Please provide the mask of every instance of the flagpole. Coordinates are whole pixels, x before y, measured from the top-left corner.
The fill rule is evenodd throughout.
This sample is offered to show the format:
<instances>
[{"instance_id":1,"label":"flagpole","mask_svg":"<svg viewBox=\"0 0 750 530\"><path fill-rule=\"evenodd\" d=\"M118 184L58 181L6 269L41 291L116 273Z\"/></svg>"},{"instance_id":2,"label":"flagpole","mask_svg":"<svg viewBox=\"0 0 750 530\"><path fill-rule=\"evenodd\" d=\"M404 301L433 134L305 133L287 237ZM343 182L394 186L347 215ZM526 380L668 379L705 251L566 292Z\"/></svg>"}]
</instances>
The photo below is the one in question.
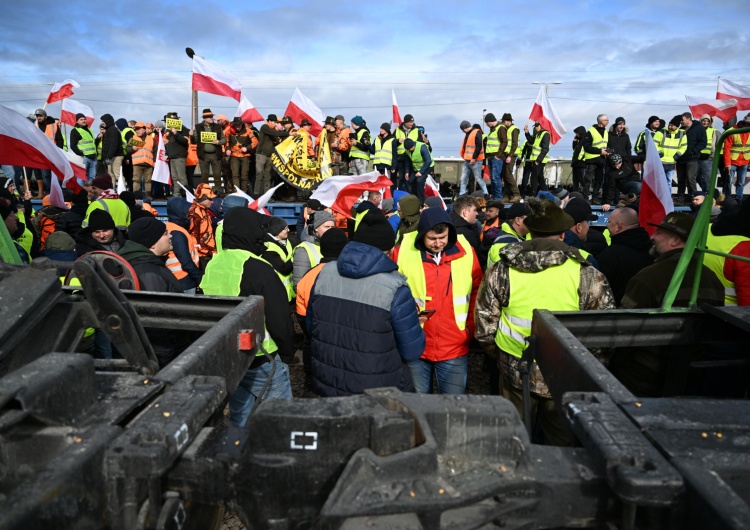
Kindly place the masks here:
<instances>
[{"instance_id":1,"label":"flagpole","mask_svg":"<svg viewBox=\"0 0 750 530\"><path fill-rule=\"evenodd\" d=\"M192 90L191 107L191 123L190 130L193 130L196 123L197 123L198 105L198 94L196 90ZM194 50L188 46L185 50L188 57L192 60L195 54Z\"/></svg>"}]
</instances>

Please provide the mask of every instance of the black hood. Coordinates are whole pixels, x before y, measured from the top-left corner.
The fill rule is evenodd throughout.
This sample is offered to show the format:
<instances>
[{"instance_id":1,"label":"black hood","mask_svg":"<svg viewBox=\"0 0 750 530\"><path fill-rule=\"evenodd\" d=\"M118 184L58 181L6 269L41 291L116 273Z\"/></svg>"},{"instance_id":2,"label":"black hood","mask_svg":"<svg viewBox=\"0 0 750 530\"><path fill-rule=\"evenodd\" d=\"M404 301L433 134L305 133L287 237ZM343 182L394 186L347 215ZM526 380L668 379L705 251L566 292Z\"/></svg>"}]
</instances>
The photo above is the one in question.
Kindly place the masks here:
<instances>
[{"instance_id":1,"label":"black hood","mask_svg":"<svg viewBox=\"0 0 750 530\"><path fill-rule=\"evenodd\" d=\"M262 225L262 217L257 211L246 208L233 208L226 215L223 222L223 226L222 245L224 249L237 249L249 251L259 256L264 249L265 234Z\"/></svg>"},{"instance_id":2,"label":"black hood","mask_svg":"<svg viewBox=\"0 0 750 530\"><path fill-rule=\"evenodd\" d=\"M578 136L579 139L581 139L585 136L586 132L586 131L585 127L581 126L579 126L574 129L574 133Z\"/></svg>"},{"instance_id":3,"label":"black hood","mask_svg":"<svg viewBox=\"0 0 750 530\"><path fill-rule=\"evenodd\" d=\"M435 226L442 223L449 224L449 240L444 250L448 250L454 247L457 241L457 234L456 229L450 218L448 212L439 207L423 209L419 219L415 244L416 248L423 251L427 251L423 241L425 235Z\"/></svg>"},{"instance_id":4,"label":"black hood","mask_svg":"<svg viewBox=\"0 0 750 530\"><path fill-rule=\"evenodd\" d=\"M115 125L115 121L112 115L108 114L104 114L103 116L102 114L101 121L105 124L108 129L114 127Z\"/></svg>"}]
</instances>

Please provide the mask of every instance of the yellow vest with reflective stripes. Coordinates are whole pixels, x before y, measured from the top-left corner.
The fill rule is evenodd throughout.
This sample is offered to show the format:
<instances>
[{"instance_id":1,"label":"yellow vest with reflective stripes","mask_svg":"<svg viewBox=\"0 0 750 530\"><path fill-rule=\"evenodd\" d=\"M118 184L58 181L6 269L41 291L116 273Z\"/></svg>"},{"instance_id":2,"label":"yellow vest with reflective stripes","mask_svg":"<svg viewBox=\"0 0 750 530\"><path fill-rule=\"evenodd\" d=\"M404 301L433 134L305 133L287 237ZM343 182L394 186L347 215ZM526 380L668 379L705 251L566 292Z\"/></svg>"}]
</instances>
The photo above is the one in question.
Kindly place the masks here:
<instances>
[{"instance_id":1,"label":"yellow vest with reflective stripes","mask_svg":"<svg viewBox=\"0 0 750 530\"><path fill-rule=\"evenodd\" d=\"M511 242L500 242L498 243L493 243L488 254L487 267L488 269L500 260L500 256L499 255L501 250ZM506 221L501 226L501 231L505 234L521 238L519 241L528 240L530 239L530 234L527 234L525 238L516 233Z\"/></svg>"},{"instance_id":2,"label":"yellow vest with reflective stripes","mask_svg":"<svg viewBox=\"0 0 750 530\"><path fill-rule=\"evenodd\" d=\"M77 145L78 149L82 152L84 156L89 156L93 155L98 152L94 141L94 137L91 131L85 128L77 127L75 129L77 130L80 136L80 139Z\"/></svg>"},{"instance_id":3,"label":"yellow vest with reflective stripes","mask_svg":"<svg viewBox=\"0 0 750 530\"><path fill-rule=\"evenodd\" d=\"M460 330L464 330L467 322L472 286L473 249L463 235L458 235L458 241L467 254L451 262L451 277L453 304L456 324ZM426 306L426 301L432 298L428 296L424 269L422 263L421 251L413 246L416 240L417 232L412 232L404 235L398 257L399 271L407 277L407 284L421 312ZM442 296L439 292L435 296Z\"/></svg>"},{"instance_id":4,"label":"yellow vest with reflective stripes","mask_svg":"<svg viewBox=\"0 0 750 530\"><path fill-rule=\"evenodd\" d=\"M310 260L311 268L312 268L319 264L322 260L322 256L319 244L316 244L309 241L303 241L294 249L303 248L308 255L308 259Z\"/></svg>"},{"instance_id":5,"label":"yellow vest with reflective stripes","mask_svg":"<svg viewBox=\"0 0 750 530\"><path fill-rule=\"evenodd\" d=\"M486 137L486 141L485 150L486 155L494 155L498 153L500 146L500 142L498 134L499 128L502 126L499 124L492 128Z\"/></svg>"},{"instance_id":6,"label":"yellow vest with reflective stripes","mask_svg":"<svg viewBox=\"0 0 750 530\"><path fill-rule=\"evenodd\" d=\"M724 266L727 258L708 253L704 253L704 266L708 268L714 272L724 287L725 295L725 306L737 305L737 297L734 283L726 278L724 274ZM726 253L730 253L732 249L740 243L750 240L750 238L737 235L715 236L709 228L706 243L706 247L711 250Z\"/></svg>"},{"instance_id":7,"label":"yellow vest with reflective stripes","mask_svg":"<svg viewBox=\"0 0 750 530\"><path fill-rule=\"evenodd\" d=\"M370 156L369 152L362 149L353 143L350 149L349 154L350 158L357 158L366 160L370 161ZM361 142L366 130L363 126L356 133L356 141Z\"/></svg>"},{"instance_id":8,"label":"yellow vest with reflective stripes","mask_svg":"<svg viewBox=\"0 0 750 530\"><path fill-rule=\"evenodd\" d=\"M713 143L714 137L718 130L712 127L708 127L706 130L707 146L700 153L705 154L711 155L711 147Z\"/></svg>"},{"instance_id":9,"label":"yellow vest with reflective stripes","mask_svg":"<svg viewBox=\"0 0 750 530\"><path fill-rule=\"evenodd\" d=\"M239 296L241 283L244 270L244 263L249 259L255 259L271 266L266 260L248 251L237 249L226 249L221 253L215 254L208 265L200 285L205 295L220 296ZM278 347L267 330L264 316L264 337L262 341L263 348L270 354L277 351ZM256 356L262 356L263 352L259 349Z\"/></svg>"},{"instance_id":10,"label":"yellow vest with reflective stripes","mask_svg":"<svg viewBox=\"0 0 750 530\"><path fill-rule=\"evenodd\" d=\"M286 248L290 249L289 253L286 253L284 249L277 244L269 241L265 242L265 248L268 250L278 254L284 262L291 262L293 258L293 250L291 244L287 243ZM288 296L288 302L295 298L295 294L293 284L293 273L289 273L288 275L283 275L277 271L276 272L283 284Z\"/></svg>"},{"instance_id":11,"label":"yellow vest with reflective stripes","mask_svg":"<svg viewBox=\"0 0 750 530\"><path fill-rule=\"evenodd\" d=\"M532 314L534 309L542 308L557 311L578 311L580 302L578 291L580 283L581 264L576 259L568 259L565 263L534 273L509 268L509 277L510 293L507 307L503 307L499 324L495 337L495 343L503 351L520 359L528 344L527 340L531 333ZM552 290L549 286L556 286Z\"/></svg>"},{"instance_id":12,"label":"yellow vest with reflective stripes","mask_svg":"<svg viewBox=\"0 0 750 530\"><path fill-rule=\"evenodd\" d=\"M534 141L532 145L531 160L535 162L541 152L541 143L545 135L549 135L549 131L543 130L535 136ZM547 154L542 161L543 164L547 164L548 160Z\"/></svg>"},{"instance_id":13,"label":"yellow vest with reflective stripes","mask_svg":"<svg viewBox=\"0 0 750 530\"><path fill-rule=\"evenodd\" d=\"M121 141L122 145L123 155L127 155L126 146L127 148L127 142L125 138L127 132L133 132L134 136L135 134L135 130L130 127L126 127L120 132L121 136Z\"/></svg>"},{"instance_id":14,"label":"yellow vest with reflective stripes","mask_svg":"<svg viewBox=\"0 0 750 530\"><path fill-rule=\"evenodd\" d=\"M397 142L400 140L411 139L416 142L419 138L419 132L417 127L412 127L409 131L407 135L401 127L397 127L395 134L395 137ZM406 151L403 142L399 142L397 146L397 155L403 155Z\"/></svg>"},{"instance_id":15,"label":"yellow vest with reflective stripes","mask_svg":"<svg viewBox=\"0 0 750 530\"><path fill-rule=\"evenodd\" d=\"M421 147L427 145L422 142L417 141L415 146L411 152L407 152L412 162L412 165L415 171L420 171L424 163L424 160L421 153ZM434 158L431 158L431 162L430 167L434 167L435 163Z\"/></svg>"},{"instance_id":16,"label":"yellow vest with reflective stripes","mask_svg":"<svg viewBox=\"0 0 750 530\"><path fill-rule=\"evenodd\" d=\"M676 130L671 133L668 131L659 131L655 136L655 141L657 146L657 150L663 155L661 158L662 163L666 163L670 164L675 163L674 155L678 153L683 153L686 151L687 143L683 130ZM658 139L656 137L661 134Z\"/></svg>"},{"instance_id":17,"label":"yellow vest with reflective stripes","mask_svg":"<svg viewBox=\"0 0 750 530\"><path fill-rule=\"evenodd\" d=\"M512 135L514 131L519 129L514 125L509 126L511 127L507 127L507 145L505 149L505 153L506 155L510 155L511 153L512 141ZM520 138L520 133L519 136Z\"/></svg>"},{"instance_id":18,"label":"yellow vest with reflective stripes","mask_svg":"<svg viewBox=\"0 0 750 530\"><path fill-rule=\"evenodd\" d=\"M93 209L102 209L108 212L112 217L116 227L120 230L127 230L131 220L131 213L129 208L122 200L116 199L97 199L91 202L87 211L86 216L82 224L82 228L87 228L89 217Z\"/></svg>"},{"instance_id":19,"label":"yellow vest with reflective stripes","mask_svg":"<svg viewBox=\"0 0 750 530\"><path fill-rule=\"evenodd\" d=\"M379 136L374 140L375 149L375 153L373 161L373 164L378 165L380 164L390 166L393 161L393 154L392 156L394 138L390 137L384 140Z\"/></svg>"},{"instance_id":20,"label":"yellow vest with reflective stripes","mask_svg":"<svg viewBox=\"0 0 750 530\"><path fill-rule=\"evenodd\" d=\"M733 143L730 150L730 154L731 160L737 160L741 153L746 161L750 156L750 134L748 134L746 142L743 145L740 133L732 135L733 139Z\"/></svg>"},{"instance_id":21,"label":"yellow vest with reflective stripes","mask_svg":"<svg viewBox=\"0 0 750 530\"><path fill-rule=\"evenodd\" d=\"M608 143L608 131L605 129L603 137L598 131L595 126L591 126L588 131L592 136L593 142L591 146L599 150L606 148ZM601 153L593 154L585 151L584 160L588 160L596 158L601 156Z\"/></svg>"}]
</instances>

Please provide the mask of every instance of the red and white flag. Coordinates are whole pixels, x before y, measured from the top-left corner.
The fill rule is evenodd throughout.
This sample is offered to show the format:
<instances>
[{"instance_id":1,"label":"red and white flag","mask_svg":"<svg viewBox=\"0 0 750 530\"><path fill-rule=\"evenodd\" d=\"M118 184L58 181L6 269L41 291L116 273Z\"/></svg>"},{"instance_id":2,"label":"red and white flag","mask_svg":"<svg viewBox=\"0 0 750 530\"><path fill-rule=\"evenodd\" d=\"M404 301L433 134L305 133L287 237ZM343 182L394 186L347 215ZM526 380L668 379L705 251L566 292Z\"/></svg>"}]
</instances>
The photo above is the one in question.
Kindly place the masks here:
<instances>
[{"instance_id":1,"label":"red and white flag","mask_svg":"<svg viewBox=\"0 0 750 530\"><path fill-rule=\"evenodd\" d=\"M365 191L379 191L384 188L392 186L392 182L385 175L381 175L377 170L360 175L341 175L328 177L319 184L317 189L309 198L316 199L322 204L350 218L352 207Z\"/></svg>"},{"instance_id":2,"label":"red and white flag","mask_svg":"<svg viewBox=\"0 0 750 530\"><path fill-rule=\"evenodd\" d=\"M80 85L75 81L71 79L67 79L61 83L55 83L46 101L47 104L49 104L68 98L74 94L73 88L78 88Z\"/></svg>"},{"instance_id":3,"label":"red and white flag","mask_svg":"<svg viewBox=\"0 0 750 530\"><path fill-rule=\"evenodd\" d=\"M241 83L239 78L234 74L216 63L202 58L194 54L193 59L192 90L194 90L232 98L238 101L241 101Z\"/></svg>"},{"instance_id":4,"label":"red and white flag","mask_svg":"<svg viewBox=\"0 0 750 530\"><path fill-rule=\"evenodd\" d=\"M655 232L655 228L647 223L661 223L666 215L674 210L674 206L671 194L671 183L667 182L666 175L650 130L645 130L646 158L643 170L642 192L640 196L639 217L639 224L651 235Z\"/></svg>"},{"instance_id":5,"label":"red and white flag","mask_svg":"<svg viewBox=\"0 0 750 530\"><path fill-rule=\"evenodd\" d=\"M252 123L265 121L261 114L257 110L254 106L246 97L242 96L237 110L234 117L240 117L244 123Z\"/></svg>"},{"instance_id":6,"label":"red and white flag","mask_svg":"<svg viewBox=\"0 0 750 530\"><path fill-rule=\"evenodd\" d=\"M312 125L310 133L314 136L319 136L323 128L325 117L321 109L305 96L301 92L298 88L296 88L291 100L286 109L285 114L291 117L296 124L300 123L302 119L308 119Z\"/></svg>"},{"instance_id":7,"label":"red and white flag","mask_svg":"<svg viewBox=\"0 0 750 530\"><path fill-rule=\"evenodd\" d=\"M402 122L394 90L392 88L392 113L393 111L392 123L399 126Z\"/></svg>"},{"instance_id":8,"label":"red and white flag","mask_svg":"<svg viewBox=\"0 0 750 530\"><path fill-rule=\"evenodd\" d=\"M745 110L750 109L750 87L737 84L728 80L719 77L716 98L719 99L736 99L738 103L738 110Z\"/></svg>"},{"instance_id":9,"label":"red and white flag","mask_svg":"<svg viewBox=\"0 0 750 530\"><path fill-rule=\"evenodd\" d=\"M76 179L80 179L83 183L88 181L88 176L84 165L83 158L70 150L67 151L62 151L67 159L72 170L75 178L71 179L65 183L65 187L72 190L74 193L78 193L82 189Z\"/></svg>"},{"instance_id":10,"label":"red and white flag","mask_svg":"<svg viewBox=\"0 0 750 530\"><path fill-rule=\"evenodd\" d=\"M434 180L432 175L428 175L425 184L424 193L425 197L429 197L436 196L440 198L443 206L444 211L447 207L439 192L439 188L438 184Z\"/></svg>"},{"instance_id":11,"label":"red and white flag","mask_svg":"<svg viewBox=\"0 0 750 530\"><path fill-rule=\"evenodd\" d=\"M181 182L177 181L176 181L179 186L186 192L186 200L191 204L195 201L195 197L192 192L192 191L185 187Z\"/></svg>"},{"instance_id":12,"label":"red and white flag","mask_svg":"<svg viewBox=\"0 0 750 530\"><path fill-rule=\"evenodd\" d=\"M91 127L95 120L93 108L89 106L72 99L65 99L62 103L61 114L60 121L71 126L76 126L76 114L81 113L86 116L87 126Z\"/></svg>"},{"instance_id":13,"label":"red and white flag","mask_svg":"<svg viewBox=\"0 0 750 530\"><path fill-rule=\"evenodd\" d=\"M244 193L235 186L235 189L239 194L248 198L249 202L248 207L251 209L258 211L267 215L272 215L265 207L270 201L275 191L279 188L285 184L283 182L272 188L267 191L261 196L256 200L253 199Z\"/></svg>"},{"instance_id":14,"label":"red and white flag","mask_svg":"<svg viewBox=\"0 0 750 530\"><path fill-rule=\"evenodd\" d=\"M719 99L715 100L696 97L686 95L686 100L693 116L699 119L702 115L707 114L710 116L719 118L725 123L736 116L738 100L734 99Z\"/></svg>"},{"instance_id":15,"label":"red and white flag","mask_svg":"<svg viewBox=\"0 0 750 530\"><path fill-rule=\"evenodd\" d=\"M65 183L74 178L74 172L63 150L59 149L36 125L20 114L0 104L0 149L3 164L18 166L51 170Z\"/></svg>"},{"instance_id":16,"label":"red and white flag","mask_svg":"<svg viewBox=\"0 0 750 530\"><path fill-rule=\"evenodd\" d=\"M152 178L153 181L165 184L170 184L170 172L169 165L166 159L165 145L163 139L163 135L159 133L159 139Z\"/></svg>"},{"instance_id":17,"label":"red and white flag","mask_svg":"<svg viewBox=\"0 0 750 530\"><path fill-rule=\"evenodd\" d=\"M550 134L550 140L552 144L556 144L565 133L567 132L561 121L554 110L547 96L546 91L544 86L542 86L531 112L529 118L540 123L543 129L547 130Z\"/></svg>"}]
</instances>

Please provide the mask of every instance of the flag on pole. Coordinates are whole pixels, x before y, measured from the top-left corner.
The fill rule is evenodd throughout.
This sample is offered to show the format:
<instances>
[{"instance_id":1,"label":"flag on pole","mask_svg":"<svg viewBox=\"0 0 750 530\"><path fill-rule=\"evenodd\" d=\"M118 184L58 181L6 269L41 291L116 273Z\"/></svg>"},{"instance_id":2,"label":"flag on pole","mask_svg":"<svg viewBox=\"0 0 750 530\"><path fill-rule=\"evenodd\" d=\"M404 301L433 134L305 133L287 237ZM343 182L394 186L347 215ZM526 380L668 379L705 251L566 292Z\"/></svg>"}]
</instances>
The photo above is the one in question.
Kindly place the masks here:
<instances>
[{"instance_id":1,"label":"flag on pole","mask_svg":"<svg viewBox=\"0 0 750 530\"><path fill-rule=\"evenodd\" d=\"M0 153L2 153L3 163L10 165L52 170L65 183L74 178L74 172L63 150L59 149L39 128L25 117L0 104Z\"/></svg>"},{"instance_id":2,"label":"flag on pole","mask_svg":"<svg viewBox=\"0 0 750 530\"><path fill-rule=\"evenodd\" d=\"M445 202L439 192L439 187L432 177L432 175L428 175L425 182L425 186L424 193L425 197L429 197L436 196L440 198L444 210L448 209Z\"/></svg>"},{"instance_id":3,"label":"flag on pole","mask_svg":"<svg viewBox=\"0 0 750 530\"><path fill-rule=\"evenodd\" d=\"M216 63L202 58L194 54L193 59L192 90L194 90L232 98L238 101L241 101L241 83L239 78L234 74Z\"/></svg>"},{"instance_id":4,"label":"flag on pole","mask_svg":"<svg viewBox=\"0 0 750 530\"><path fill-rule=\"evenodd\" d=\"M120 168L119 176L117 182L116 190L118 194L118 195L128 190L125 181L122 168Z\"/></svg>"},{"instance_id":5,"label":"flag on pole","mask_svg":"<svg viewBox=\"0 0 750 530\"><path fill-rule=\"evenodd\" d=\"M78 88L80 85L75 81L71 79L67 79L61 83L55 83L46 101L47 104L49 104L68 98L74 94L73 88Z\"/></svg>"},{"instance_id":6,"label":"flag on pole","mask_svg":"<svg viewBox=\"0 0 750 530\"><path fill-rule=\"evenodd\" d=\"M306 118L311 122L312 126L310 131L313 136L319 136L322 131L325 118L323 113L318 106L314 104L311 100L302 94L298 87L296 88L291 100L286 109L285 114L291 117L295 123L299 124L301 120Z\"/></svg>"},{"instance_id":7,"label":"flag on pole","mask_svg":"<svg viewBox=\"0 0 750 530\"><path fill-rule=\"evenodd\" d=\"M392 110L393 114L392 119L392 123L398 126L402 123L402 121L399 110L394 90L392 88Z\"/></svg>"},{"instance_id":8,"label":"flag on pole","mask_svg":"<svg viewBox=\"0 0 750 530\"><path fill-rule=\"evenodd\" d=\"M244 96L242 96L237 110L234 117L240 117L244 123L251 123L264 121L264 119L251 102Z\"/></svg>"},{"instance_id":9,"label":"flag on pole","mask_svg":"<svg viewBox=\"0 0 750 530\"><path fill-rule=\"evenodd\" d=\"M699 118L705 114L714 117L718 117L725 123L736 116L738 100L734 99L719 99L715 100L696 97L686 95L686 101L694 117Z\"/></svg>"},{"instance_id":10,"label":"flag on pole","mask_svg":"<svg viewBox=\"0 0 750 530\"><path fill-rule=\"evenodd\" d=\"M68 205L66 205L64 199L62 190L59 179L57 177L49 179L51 180L49 198L51 204L56 207L65 210L69 209Z\"/></svg>"},{"instance_id":11,"label":"flag on pole","mask_svg":"<svg viewBox=\"0 0 750 530\"><path fill-rule=\"evenodd\" d=\"M646 129L645 133L646 151L646 158L643 170L642 192L640 196L639 217L639 223L651 236L656 228L651 226L647 223L661 223L666 215L674 210L674 206L671 194L671 183L667 182L666 175L650 130Z\"/></svg>"},{"instance_id":12,"label":"flag on pole","mask_svg":"<svg viewBox=\"0 0 750 530\"><path fill-rule=\"evenodd\" d=\"M554 110L547 96L546 91L544 86L542 86L530 114L529 119L540 123L543 129L547 130L550 134L550 140L552 144L556 144L565 133L567 132L561 121Z\"/></svg>"},{"instance_id":13,"label":"flag on pole","mask_svg":"<svg viewBox=\"0 0 750 530\"><path fill-rule=\"evenodd\" d=\"M62 151L64 155L67 159L75 177L65 183L65 187L72 190L76 194L82 189L78 181L84 182L88 182L88 175L84 166L83 157L76 154L70 150L66 151Z\"/></svg>"},{"instance_id":14,"label":"flag on pole","mask_svg":"<svg viewBox=\"0 0 750 530\"><path fill-rule=\"evenodd\" d=\"M193 193L180 182L179 181L175 181L186 193L186 200L190 203L194 202L195 201L195 197Z\"/></svg>"},{"instance_id":15,"label":"flag on pole","mask_svg":"<svg viewBox=\"0 0 750 530\"><path fill-rule=\"evenodd\" d=\"M74 127L76 124L76 114L81 113L86 116L87 126L91 127L95 120L93 108L89 106L72 99L65 99L62 103L61 114L60 121Z\"/></svg>"},{"instance_id":16,"label":"flag on pole","mask_svg":"<svg viewBox=\"0 0 750 530\"><path fill-rule=\"evenodd\" d=\"M265 192L265 193L256 200L253 199L246 195L240 190L236 187L235 188L237 192L249 199L249 203L248 207L255 210L268 215L272 215L264 208L268 203L276 190L285 184L285 182L281 182L281 183Z\"/></svg>"},{"instance_id":17,"label":"flag on pole","mask_svg":"<svg viewBox=\"0 0 750 530\"><path fill-rule=\"evenodd\" d=\"M153 181L165 184L170 184L170 171L168 162L165 161L166 156L165 147L162 134L159 134L159 139L152 178Z\"/></svg>"},{"instance_id":18,"label":"flag on pole","mask_svg":"<svg viewBox=\"0 0 750 530\"><path fill-rule=\"evenodd\" d=\"M738 110L745 110L750 109L750 87L737 84L723 78L719 78L718 82L716 98L719 99L736 99L738 103Z\"/></svg>"},{"instance_id":19,"label":"flag on pole","mask_svg":"<svg viewBox=\"0 0 750 530\"><path fill-rule=\"evenodd\" d=\"M329 207L347 217L351 218L351 209L359 197L366 191L378 191L386 187L390 187L392 183L385 175L381 175L377 170L361 175L345 175L331 176L322 182L309 198L319 200L321 204Z\"/></svg>"}]
</instances>

